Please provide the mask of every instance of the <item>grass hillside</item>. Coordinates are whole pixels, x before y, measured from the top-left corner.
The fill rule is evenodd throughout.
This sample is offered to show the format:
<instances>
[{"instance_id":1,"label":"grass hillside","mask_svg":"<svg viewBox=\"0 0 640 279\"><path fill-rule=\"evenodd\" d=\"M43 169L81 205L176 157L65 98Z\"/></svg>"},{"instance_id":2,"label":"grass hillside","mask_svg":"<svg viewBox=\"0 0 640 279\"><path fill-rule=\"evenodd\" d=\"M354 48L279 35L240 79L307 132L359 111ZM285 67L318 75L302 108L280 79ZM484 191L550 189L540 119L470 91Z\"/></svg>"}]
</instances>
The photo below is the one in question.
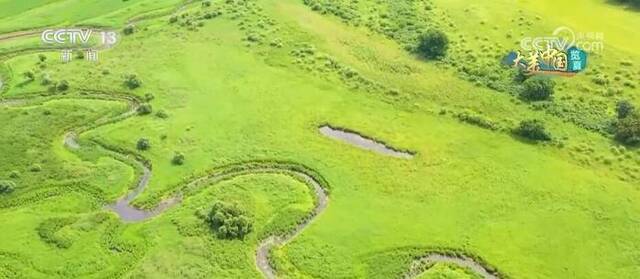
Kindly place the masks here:
<instances>
[{"instance_id":1,"label":"grass hillside","mask_svg":"<svg viewBox=\"0 0 640 279\"><path fill-rule=\"evenodd\" d=\"M294 230L319 205L308 182L285 171L265 173L260 166L295 166L309 171L329 192L329 206L289 242L269 250L269 261L280 278L403 278L418 258L433 253L469 258L505 278L636 278L640 276L640 149L615 139L616 105L621 100L640 108L637 95L640 84L640 36L631 30L640 23L640 14L631 8L603 1L497 1L391 0L369 1L287 0L171 1L148 0L110 1L41 0L21 2L0 0L0 33L9 34L52 26L103 26L122 31L118 46L102 51L96 64L77 57L69 64L61 63L59 51L41 48L37 32L0 41L0 121L0 181L11 182L13 190L0 195L0 245L0 278L260 278L255 255L264 239ZM515 79L515 72L499 64L505 54L518 47L520 37L550 35L557 26L569 26L579 32L604 32L604 52L592 54L588 71L571 78L557 76L555 96L545 101L527 101L519 96L525 85ZM145 170L141 165L151 170L149 184L131 204L147 210L178 196L181 202L143 222L124 222L103 207L134 190ZM204 216L217 200L236 205L252 222L252 231L242 239L220 239ZM317 128L329 124L416 154L410 159L389 157L322 136ZM413 51L420 34L429 29L442 30L450 40L448 54L440 60L425 60ZM448 262L423 267L417 278L479 278L474 271ZM535 119L543 123L552 140L546 142L529 141L514 133L522 121ZM241 165L240 174L192 185L197 179ZM69 142L69 132L78 133L77 142ZM133 32L125 36L123 29L131 23ZM140 149L142 138L149 146ZM176 154L185 159L176 164Z\"/></svg>"}]
</instances>

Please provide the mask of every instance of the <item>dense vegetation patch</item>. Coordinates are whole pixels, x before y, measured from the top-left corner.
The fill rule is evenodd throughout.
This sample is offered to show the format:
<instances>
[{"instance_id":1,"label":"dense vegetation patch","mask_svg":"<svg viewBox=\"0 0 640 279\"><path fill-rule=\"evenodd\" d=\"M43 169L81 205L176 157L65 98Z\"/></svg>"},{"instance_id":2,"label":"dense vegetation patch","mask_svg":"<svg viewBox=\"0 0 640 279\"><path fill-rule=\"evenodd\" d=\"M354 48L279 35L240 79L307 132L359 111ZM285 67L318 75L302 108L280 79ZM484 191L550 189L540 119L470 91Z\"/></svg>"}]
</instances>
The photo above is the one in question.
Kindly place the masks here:
<instances>
[{"instance_id":1,"label":"dense vegetation patch","mask_svg":"<svg viewBox=\"0 0 640 279\"><path fill-rule=\"evenodd\" d=\"M206 219L212 230L216 233L219 238L226 239L244 239L244 237L252 231L253 227L251 218L247 216L247 214L235 204L226 203L217 200L212 207Z\"/></svg>"},{"instance_id":2,"label":"dense vegetation patch","mask_svg":"<svg viewBox=\"0 0 640 279\"><path fill-rule=\"evenodd\" d=\"M536 141L547 141L551 140L551 136L546 130L543 122L539 120L525 120L521 121L519 125L514 131L515 134L528 139Z\"/></svg>"},{"instance_id":3,"label":"dense vegetation patch","mask_svg":"<svg viewBox=\"0 0 640 279\"><path fill-rule=\"evenodd\" d=\"M142 81L140 80L136 74L128 74L124 76L124 85L130 89L135 89L141 86L142 85Z\"/></svg>"},{"instance_id":4,"label":"dense vegetation patch","mask_svg":"<svg viewBox=\"0 0 640 279\"><path fill-rule=\"evenodd\" d=\"M615 138L620 142L627 145L636 145L640 144L640 113L634 112L621 119L618 120L616 124L616 129Z\"/></svg>"},{"instance_id":5,"label":"dense vegetation patch","mask_svg":"<svg viewBox=\"0 0 640 279\"><path fill-rule=\"evenodd\" d=\"M12 181L8 181L2 180L4 181L0 181L0 195L8 194L12 193L15 189L16 188L16 184Z\"/></svg>"},{"instance_id":6,"label":"dense vegetation patch","mask_svg":"<svg viewBox=\"0 0 640 279\"><path fill-rule=\"evenodd\" d=\"M40 237L44 242L55 246L58 248L64 249L69 248L72 244L72 240L68 237L58 232L66 226L73 224L77 219L74 217L68 217L66 218L54 218L48 219L42 222L37 228L37 232Z\"/></svg>"},{"instance_id":7,"label":"dense vegetation patch","mask_svg":"<svg viewBox=\"0 0 640 279\"><path fill-rule=\"evenodd\" d=\"M144 138L140 138L137 142L136 147L138 150L143 150L141 151L148 150L151 146L150 142L148 139Z\"/></svg>"},{"instance_id":8,"label":"dense vegetation patch","mask_svg":"<svg viewBox=\"0 0 640 279\"><path fill-rule=\"evenodd\" d=\"M147 103L142 103L137 109L138 114L141 115L146 115L151 114L153 110L151 104Z\"/></svg>"},{"instance_id":9,"label":"dense vegetation patch","mask_svg":"<svg viewBox=\"0 0 640 279\"><path fill-rule=\"evenodd\" d=\"M555 86L555 82L549 78L540 76L536 76L528 79L523 82L523 89L521 93L521 97L526 100L533 101L538 101L547 100L554 94Z\"/></svg>"},{"instance_id":10,"label":"dense vegetation patch","mask_svg":"<svg viewBox=\"0 0 640 279\"><path fill-rule=\"evenodd\" d=\"M423 57L429 59L437 59L445 56L446 52L448 48L449 41L447 36L443 31L437 30L432 29L420 35L418 39L419 43L416 49L419 54Z\"/></svg>"},{"instance_id":11,"label":"dense vegetation patch","mask_svg":"<svg viewBox=\"0 0 640 279\"><path fill-rule=\"evenodd\" d=\"M173 165L183 165L185 160L185 155L180 152L175 152L173 157L171 161Z\"/></svg>"}]
</instances>

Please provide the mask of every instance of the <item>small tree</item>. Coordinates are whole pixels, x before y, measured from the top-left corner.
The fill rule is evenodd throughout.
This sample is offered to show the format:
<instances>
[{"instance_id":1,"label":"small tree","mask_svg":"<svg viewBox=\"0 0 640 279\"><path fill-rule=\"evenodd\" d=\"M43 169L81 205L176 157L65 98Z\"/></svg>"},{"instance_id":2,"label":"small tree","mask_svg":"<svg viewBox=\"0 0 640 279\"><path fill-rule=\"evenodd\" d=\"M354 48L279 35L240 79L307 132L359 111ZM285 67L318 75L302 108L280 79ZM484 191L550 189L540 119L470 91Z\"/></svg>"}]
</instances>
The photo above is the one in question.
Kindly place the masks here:
<instances>
[{"instance_id":1,"label":"small tree","mask_svg":"<svg viewBox=\"0 0 640 279\"><path fill-rule=\"evenodd\" d=\"M550 98L554 94L555 86L555 82L549 78L545 77L536 76L528 79L523 82L523 89L521 93L521 98L531 101L537 101L546 100Z\"/></svg>"},{"instance_id":2,"label":"small tree","mask_svg":"<svg viewBox=\"0 0 640 279\"><path fill-rule=\"evenodd\" d=\"M152 113L153 109L151 105L152 104L146 103L142 103L137 109L138 114L141 115L147 115Z\"/></svg>"},{"instance_id":3,"label":"small tree","mask_svg":"<svg viewBox=\"0 0 640 279\"><path fill-rule=\"evenodd\" d=\"M175 152L171 162L175 165L183 165L185 160L185 156L181 153L179 152Z\"/></svg>"},{"instance_id":4,"label":"small tree","mask_svg":"<svg viewBox=\"0 0 640 279\"><path fill-rule=\"evenodd\" d=\"M47 60L47 56L44 55L44 54L40 54L39 53L38 58L40 62L45 62Z\"/></svg>"},{"instance_id":5,"label":"small tree","mask_svg":"<svg viewBox=\"0 0 640 279\"><path fill-rule=\"evenodd\" d=\"M426 32L418 37L418 43L417 52L425 58L430 59L436 59L445 56L448 46L449 40L445 33L441 31L432 29Z\"/></svg>"},{"instance_id":6,"label":"small tree","mask_svg":"<svg viewBox=\"0 0 640 279\"><path fill-rule=\"evenodd\" d=\"M14 182L10 181L6 181L2 180L4 181L0 181L0 195L8 194L12 193L15 189L16 185Z\"/></svg>"},{"instance_id":7,"label":"small tree","mask_svg":"<svg viewBox=\"0 0 640 279\"><path fill-rule=\"evenodd\" d=\"M627 145L635 145L640 144L640 113L633 113L623 118L618 120L616 124L616 131L615 138L620 142Z\"/></svg>"},{"instance_id":8,"label":"small tree","mask_svg":"<svg viewBox=\"0 0 640 279\"><path fill-rule=\"evenodd\" d=\"M240 209L237 205L225 203L220 201L215 202L206 219L212 229L216 233L219 238L226 239L244 239L245 236L253 230L251 219L247 217L245 212Z\"/></svg>"},{"instance_id":9,"label":"small tree","mask_svg":"<svg viewBox=\"0 0 640 279\"><path fill-rule=\"evenodd\" d=\"M151 147L150 142L148 139L144 138L140 138L137 142L136 146L138 150L143 150L141 151L147 150Z\"/></svg>"},{"instance_id":10,"label":"small tree","mask_svg":"<svg viewBox=\"0 0 640 279\"><path fill-rule=\"evenodd\" d=\"M619 101L616 105L617 119L621 119L625 118L630 115L635 111L635 107L630 102L626 100L621 100L623 101Z\"/></svg>"},{"instance_id":11,"label":"small tree","mask_svg":"<svg viewBox=\"0 0 640 279\"><path fill-rule=\"evenodd\" d=\"M520 122L519 126L514 130L514 133L522 137L533 140L538 141L547 141L551 140L551 137L545 128L543 122L536 120L525 120Z\"/></svg>"}]
</instances>

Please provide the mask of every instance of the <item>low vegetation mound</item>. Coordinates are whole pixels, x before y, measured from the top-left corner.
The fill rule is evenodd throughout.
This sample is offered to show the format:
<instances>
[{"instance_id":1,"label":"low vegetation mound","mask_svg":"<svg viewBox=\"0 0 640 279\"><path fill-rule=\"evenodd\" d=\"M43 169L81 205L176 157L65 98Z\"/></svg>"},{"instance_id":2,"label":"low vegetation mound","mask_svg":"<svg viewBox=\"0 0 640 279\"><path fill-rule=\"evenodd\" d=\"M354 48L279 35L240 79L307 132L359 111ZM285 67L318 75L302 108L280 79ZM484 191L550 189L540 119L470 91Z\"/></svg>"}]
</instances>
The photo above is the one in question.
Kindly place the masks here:
<instances>
[{"instance_id":1,"label":"low vegetation mound","mask_svg":"<svg viewBox=\"0 0 640 279\"><path fill-rule=\"evenodd\" d=\"M253 228L251 218L248 217L245 212L236 205L218 201L214 203L209 214L206 219L213 231L217 234L218 238L227 239L244 239L245 236L251 232Z\"/></svg>"}]
</instances>

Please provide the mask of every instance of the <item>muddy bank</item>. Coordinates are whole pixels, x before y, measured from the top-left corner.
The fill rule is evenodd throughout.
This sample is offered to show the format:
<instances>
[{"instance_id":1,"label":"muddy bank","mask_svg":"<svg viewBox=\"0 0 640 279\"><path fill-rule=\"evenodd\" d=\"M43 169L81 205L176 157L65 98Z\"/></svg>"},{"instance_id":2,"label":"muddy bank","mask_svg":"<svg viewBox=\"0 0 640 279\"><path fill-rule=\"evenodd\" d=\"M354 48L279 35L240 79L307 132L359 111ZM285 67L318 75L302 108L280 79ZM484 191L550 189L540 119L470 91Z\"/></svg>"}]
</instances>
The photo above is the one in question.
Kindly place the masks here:
<instances>
[{"instance_id":1,"label":"muddy bank","mask_svg":"<svg viewBox=\"0 0 640 279\"><path fill-rule=\"evenodd\" d=\"M453 256L436 253L432 253L414 261L411 265L409 272L405 275L405 279L416 278L432 265L442 263L453 264L471 271L486 279L499 279L500 277L487 269L481 264L477 262L473 259L465 256Z\"/></svg>"},{"instance_id":2,"label":"muddy bank","mask_svg":"<svg viewBox=\"0 0 640 279\"><path fill-rule=\"evenodd\" d=\"M413 152L403 151L389 146L383 143L361 135L355 132L349 131L344 129L336 128L326 125L319 127L320 133L327 137L347 143L358 147L364 149L379 153L388 156L406 159L412 159L415 155Z\"/></svg>"}]
</instances>

